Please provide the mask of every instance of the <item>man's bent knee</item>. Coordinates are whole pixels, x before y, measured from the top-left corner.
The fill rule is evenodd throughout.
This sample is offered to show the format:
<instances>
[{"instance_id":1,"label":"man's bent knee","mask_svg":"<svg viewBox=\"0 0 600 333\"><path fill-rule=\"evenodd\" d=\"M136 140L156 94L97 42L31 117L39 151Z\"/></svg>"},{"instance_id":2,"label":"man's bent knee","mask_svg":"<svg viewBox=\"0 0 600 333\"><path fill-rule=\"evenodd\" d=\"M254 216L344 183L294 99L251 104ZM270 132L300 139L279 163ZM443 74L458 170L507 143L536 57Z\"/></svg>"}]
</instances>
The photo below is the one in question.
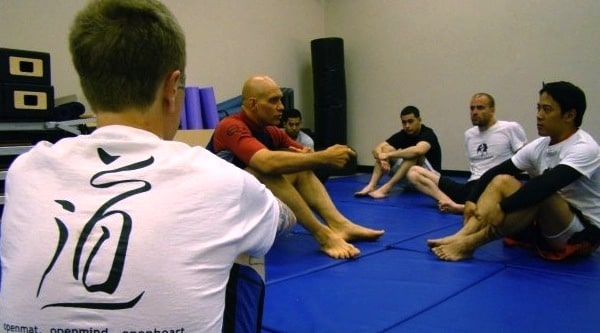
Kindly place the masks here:
<instances>
[{"instance_id":1,"label":"man's bent knee","mask_svg":"<svg viewBox=\"0 0 600 333\"><path fill-rule=\"evenodd\" d=\"M246 168L245 170L254 176L262 183L266 186L268 187L270 186L274 186L283 182L287 182L287 178L283 175L273 174L266 174L258 172L257 171L250 168Z\"/></svg>"},{"instance_id":2,"label":"man's bent knee","mask_svg":"<svg viewBox=\"0 0 600 333\"><path fill-rule=\"evenodd\" d=\"M425 178L424 172L422 171L426 170L422 167L417 165L413 165L415 166L410 167L407 174L407 177L411 183L415 183L419 181L420 179Z\"/></svg>"},{"instance_id":3,"label":"man's bent knee","mask_svg":"<svg viewBox=\"0 0 600 333\"><path fill-rule=\"evenodd\" d=\"M513 189L515 190L521 187L522 186L521 182L514 177L510 175L498 175L493 178L493 179L488 186L492 186L492 187L505 190L509 190Z\"/></svg>"}]
</instances>

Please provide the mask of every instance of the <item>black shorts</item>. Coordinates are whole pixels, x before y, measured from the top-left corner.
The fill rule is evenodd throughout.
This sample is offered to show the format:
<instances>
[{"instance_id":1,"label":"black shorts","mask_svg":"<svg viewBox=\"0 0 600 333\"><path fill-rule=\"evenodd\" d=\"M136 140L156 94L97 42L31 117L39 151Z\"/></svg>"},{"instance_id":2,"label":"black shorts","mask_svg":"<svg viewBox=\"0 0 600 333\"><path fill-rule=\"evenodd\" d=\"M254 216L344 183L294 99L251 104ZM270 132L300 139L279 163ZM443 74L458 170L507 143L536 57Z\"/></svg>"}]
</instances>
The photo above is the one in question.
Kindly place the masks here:
<instances>
[{"instance_id":1,"label":"black shorts","mask_svg":"<svg viewBox=\"0 0 600 333\"><path fill-rule=\"evenodd\" d=\"M438 185L439 189L447 195L451 199L458 204L464 204L470 192L475 184L475 181L470 181L466 183L461 183L456 181L449 177L445 176L441 176L439 180Z\"/></svg>"}]
</instances>

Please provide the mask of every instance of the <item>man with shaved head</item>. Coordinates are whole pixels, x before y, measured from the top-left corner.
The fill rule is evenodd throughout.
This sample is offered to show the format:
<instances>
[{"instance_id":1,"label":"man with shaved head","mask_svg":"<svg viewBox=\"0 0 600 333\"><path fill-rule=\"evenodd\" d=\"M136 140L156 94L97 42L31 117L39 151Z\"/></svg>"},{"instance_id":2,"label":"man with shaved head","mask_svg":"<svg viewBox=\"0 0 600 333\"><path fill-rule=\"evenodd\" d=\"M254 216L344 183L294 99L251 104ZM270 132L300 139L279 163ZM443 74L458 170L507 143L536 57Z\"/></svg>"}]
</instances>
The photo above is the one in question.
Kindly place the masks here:
<instances>
[{"instance_id":1,"label":"man with shaved head","mask_svg":"<svg viewBox=\"0 0 600 333\"><path fill-rule=\"evenodd\" d=\"M295 213L299 223L311 233L320 245L320 249L333 258L353 258L361 252L349 241L356 240L374 240L380 237L384 232L363 227L352 222L338 211L324 187L312 170L322 166L342 168L355 153L352 149L344 145L334 145L322 151L314 152L304 147L290 138L278 127L284 107L282 103L283 95L277 83L268 76L257 75L250 78L245 82L242 91L242 112L224 119L219 123L207 148L257 177L262 182ZM321 223L315 213L321 217L325 224Z\"/></svg>"}]
</instances>

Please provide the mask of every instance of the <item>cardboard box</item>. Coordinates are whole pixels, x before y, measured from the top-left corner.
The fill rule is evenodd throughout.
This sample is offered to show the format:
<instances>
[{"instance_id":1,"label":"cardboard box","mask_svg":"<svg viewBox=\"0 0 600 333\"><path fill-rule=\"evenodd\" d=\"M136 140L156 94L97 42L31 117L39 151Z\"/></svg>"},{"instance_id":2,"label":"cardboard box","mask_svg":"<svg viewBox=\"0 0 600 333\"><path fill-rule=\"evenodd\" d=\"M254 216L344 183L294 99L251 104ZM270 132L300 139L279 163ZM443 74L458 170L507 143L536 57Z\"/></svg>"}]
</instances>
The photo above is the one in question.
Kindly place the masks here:
<instances>
[{"instance_id":1,"label":"cardboard box","mask_svg":"<svg viewBox=\"0 0 600 333\"><path fill-rule=\"evenodd\" d=\"M178 130L174 138L175 141L185 142L191 146L199 146L206 147L215 129L199 129L197 130Z\"/></svg>"}]
</instances>

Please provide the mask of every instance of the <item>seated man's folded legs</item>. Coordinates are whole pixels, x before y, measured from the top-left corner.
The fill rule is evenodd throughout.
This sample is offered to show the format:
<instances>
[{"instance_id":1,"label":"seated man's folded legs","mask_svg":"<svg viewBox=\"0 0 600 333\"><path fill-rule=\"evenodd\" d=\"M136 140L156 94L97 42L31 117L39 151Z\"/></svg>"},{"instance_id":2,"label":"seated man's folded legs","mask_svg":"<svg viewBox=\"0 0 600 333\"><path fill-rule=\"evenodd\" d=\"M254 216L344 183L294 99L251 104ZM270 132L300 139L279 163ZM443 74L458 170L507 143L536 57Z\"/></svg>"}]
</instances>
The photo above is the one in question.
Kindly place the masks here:
<instances>
[{"instance_id":1,"label":"seated man's folded legs","mask_svg":"<svg viewBox=\"0 0 600 333\"><path fill-rule=\"evenodd\" d=\"M258 173L252 170L247 170L253 174L282 201L294 212L299 223L312 234L320 245L320 249L331 257L340 259L349 258L356 256L360 253L359 249L345 241L342 236L327 226L321 223L316 217L309 206L301 195L294 186L296 182L296 174L288 175L267 175Z\"/></svg>"},{"instance_id":2,"label":"seated man's folded legs","mask_svg":"<svg viewBox=\"0 0 600 333\"><path fill-rule=\"evenodd\" d=\"M383 234L383 230L375 230L363 227L352 222L339 211L333 202L324 186L313 173L309 172L302 172L291 175L286 175L293 183L302 197L311 209L323 219L328 226L343 237L346 241L359 240L374 240L378 238Z\"/></svg>"}]
</instances>

